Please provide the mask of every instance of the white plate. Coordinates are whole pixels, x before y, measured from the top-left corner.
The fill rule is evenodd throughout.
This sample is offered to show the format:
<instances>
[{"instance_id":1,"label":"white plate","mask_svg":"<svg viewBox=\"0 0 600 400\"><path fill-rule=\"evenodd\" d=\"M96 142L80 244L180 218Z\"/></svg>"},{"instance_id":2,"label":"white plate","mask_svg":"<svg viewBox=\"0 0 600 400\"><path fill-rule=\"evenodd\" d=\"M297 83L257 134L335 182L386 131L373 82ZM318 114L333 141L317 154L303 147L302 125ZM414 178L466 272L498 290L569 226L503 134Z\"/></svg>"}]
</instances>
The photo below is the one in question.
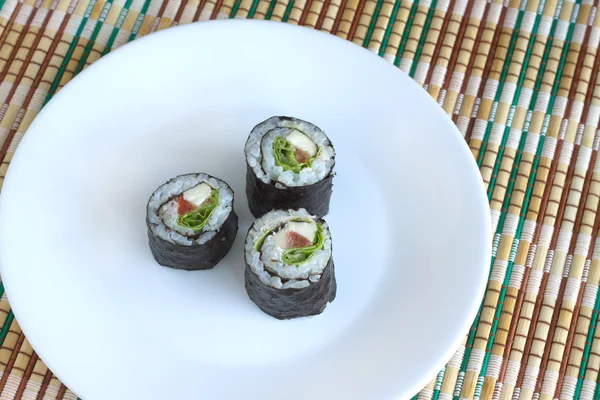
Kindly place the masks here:
<instances>
[{"instance_id":1,"label":"white plate","mask_svg":"<svg viewBox=\"0 0 600 400\"><path fill-rule=\"evenodd\" d=\"M86 400L125 399L400 399L414 394L434 376L456 349L475 316L483 294L491 249L489 211L479 172L459 132L435 102L409 78L375 55L341 39L304 28L252 20L202 23L174 28L137 41L99 60L60 92L41 113L20 145L5 182L0 205L0 263L7 294L22 329L39 355L64 383ZM338 290L337 298L320 316L281 322L264 314L248 298L244 288L242 249L245 233L252 221L244 194L245 161L242 148L252 126L272 115L291 115L311 121L327 131L338 152L330 216ZM235 208L240 216L239 234L229 255L213 270L192 273L159 267L153 260L147 244L145 217L146 200L158 185L180 173L204 171L228 181L236 193Z\"/></svg>"}]
</instances>

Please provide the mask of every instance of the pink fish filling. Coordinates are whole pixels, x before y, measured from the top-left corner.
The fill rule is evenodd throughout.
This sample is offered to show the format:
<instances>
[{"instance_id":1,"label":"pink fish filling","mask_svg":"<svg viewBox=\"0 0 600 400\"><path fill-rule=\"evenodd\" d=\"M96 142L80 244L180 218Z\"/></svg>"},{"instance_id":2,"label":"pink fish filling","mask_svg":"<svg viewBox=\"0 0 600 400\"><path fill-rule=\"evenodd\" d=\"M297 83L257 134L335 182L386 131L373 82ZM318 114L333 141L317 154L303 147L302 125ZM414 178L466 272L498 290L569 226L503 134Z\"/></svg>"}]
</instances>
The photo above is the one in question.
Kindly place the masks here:
<instances>
[{"instance_id":1,"label":"pink fish filling","mask_svg":"<svg viewBox=\"0 0 600 400\"><path fill-rule=\"evenodd\" d=\"M308 239L304 236L300 234L293 231L289 231L286 236L288 245L287 244L287 248L298 248L311 246L314 243Z\"/></svg>"}]
</instances>

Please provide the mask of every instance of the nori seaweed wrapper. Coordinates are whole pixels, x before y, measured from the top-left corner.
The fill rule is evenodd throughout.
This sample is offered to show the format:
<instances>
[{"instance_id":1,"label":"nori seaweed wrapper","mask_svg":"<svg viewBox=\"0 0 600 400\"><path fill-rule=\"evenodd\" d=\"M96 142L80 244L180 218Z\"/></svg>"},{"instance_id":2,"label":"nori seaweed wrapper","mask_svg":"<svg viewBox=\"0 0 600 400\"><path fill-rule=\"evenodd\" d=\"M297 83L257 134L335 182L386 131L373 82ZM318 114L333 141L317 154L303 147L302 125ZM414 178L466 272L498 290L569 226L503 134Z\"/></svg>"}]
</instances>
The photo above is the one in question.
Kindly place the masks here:
<instances>
[{"instance_id":1,"label":"nori seaweed wrapper","mask_svg":"<svg viewBox=\"0 0 600 400\"><path fill-rule=\"evenodd\" d=\"M246 192L249 208L253 215L257 218L274 209L296 209L303 208L313 215L320 217L327 215L329 211L329 206L333 188L333 172L322 180L311 185L280 188L276 187L273 182L265 183L257 177L251 167L247 164L246 185Z\"/></svg>"},{"instance_id":2,"label":"nori seaweed wrapper","mask_svg":"<svg viewBox=\"0 0 600 400\"><path fill-rule=\"evenodd\" d=\"M156 236L152 232L148 217L146 220L150 248L155 259L160 265L171 268L191 271L211 269L226 256L233 244L238 230L238 218L232 207L230 214L214 237L207 242L201 245L195 242L190 245L181 245L172 243Z\"/></svg>"},{"instance_id":3,"label":"nori seaweed wrapper","mask_svg":"<svg viewBox=\"0 0 600 400\"><path fill-rule=\"evenodd\" d=\"M333 144L324 131L313 123L289 116L273 116L256 125L251 131L244 147L247 167L246 180L246 194L250 210L256 219L273 209L296 209L303 208L313 215L320 217L327 215L329 211L329 205L332 193L335 161L335 150ZM280 182L270 181L266 183L257 177L255 172L248 163L248 147L258 133L261 142L274 129L294 128L299 124L310 126L312 130L320 132L327 140L328 145L333 151L334 162L328 174L318 182L301 186L287 186ZM303 134L307 134L307 132L300 130ZM261 149L261 158L264 156Z\"/></svg>"},{"instance_id":4,"label":"nori seaweed wrapper","mask_svg":"<svg viewBox=\"0 0 600 400\"><path fill-rule=\"evenodd\" d=\"M328 304L335 299L337 287L335 276L333 257L331 257L318 282L312 283L307 287L299 289L290 288L286 289L278 289L265 285L253 271L247 262L245 269L245 286L249 297L262 311L271 316L281 320L317 315L322 313Z\"/></svg>"}]
</instances>

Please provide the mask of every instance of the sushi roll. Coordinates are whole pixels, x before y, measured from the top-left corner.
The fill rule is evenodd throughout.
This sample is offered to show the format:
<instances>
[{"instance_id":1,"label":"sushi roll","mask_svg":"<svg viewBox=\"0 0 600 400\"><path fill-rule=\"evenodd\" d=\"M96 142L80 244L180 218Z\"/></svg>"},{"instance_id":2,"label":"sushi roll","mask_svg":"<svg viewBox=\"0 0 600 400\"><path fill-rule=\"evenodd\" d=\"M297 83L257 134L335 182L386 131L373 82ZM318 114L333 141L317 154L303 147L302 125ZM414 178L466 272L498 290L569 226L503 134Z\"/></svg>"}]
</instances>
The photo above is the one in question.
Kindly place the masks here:
<instances>
[{"instance_id":1,"label":"sushi roll","mask_svg":"<svg viewBox=\"0 0 600 400\"><path fill-rule=\"evenodd\" d=\"M256 218L274 209L293 209L304 208L311 214L323 217L328 213L333 184L335 153L333 146L326 134L318 127L308 122L294 118L281 116L269 118L256 126L250 133L245 146L245 154L247 163L246 186L246 193L250 210Z\"/></svg>"},{"instance_id":2,"label":"sushi roll","mask_svg":"<svg viewBox=\"0 0 600 400\"><path fill-rule=\"evenodd\" d=\"M201 270L213 268L230 250L238 231L238 218L233 208L234 194L228 183L204 173L194 173L177 176L157 188L148 201L146 222L150 249L156 261L163 266L186 270Z\"/></svg>"},{"instance_id":3,"label":"sushi roll","mask_svg":"<svg viewBox=\"0 0 600 400\"><path fill-rule=\"evenodd\" d=\"M322 313L326 306L335 299L337 289L332 254L332 239L327 223L323 220L312 215L302 208L298 210L274 210L257 219L249 229L245 242L245 286L249 297L263 312L278 319L289 319L316 315Z\"/></svg>"}]
</instances>

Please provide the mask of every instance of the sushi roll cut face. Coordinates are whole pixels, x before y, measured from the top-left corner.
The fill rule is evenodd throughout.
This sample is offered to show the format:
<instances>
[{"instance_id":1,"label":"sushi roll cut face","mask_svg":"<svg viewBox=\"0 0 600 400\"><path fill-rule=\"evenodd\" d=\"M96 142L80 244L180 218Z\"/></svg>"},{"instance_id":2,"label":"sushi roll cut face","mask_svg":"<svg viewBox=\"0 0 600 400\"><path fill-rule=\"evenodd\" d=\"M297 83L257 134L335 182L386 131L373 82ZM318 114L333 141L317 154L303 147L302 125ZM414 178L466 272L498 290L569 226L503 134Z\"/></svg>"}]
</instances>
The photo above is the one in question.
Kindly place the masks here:
<instances>
[{"instance_id":1,"label":"sushi roll cut face","mask_svg":"<svg viewBox=\"0 0 600 400\"><path fill-rule=\"evenodd\" d=\"M311 185L321 181L332 174L335 161L335 153L332 145L325 133L318 127L310 123L299 119L287 117L271 117L254 128L251 132L245 147L245 151L248 164L258 179L265 183L273 183L279 188Z\"/></svg>"},{"instance_id":2,"label":"sushi roll cut face","mask_svg":"<svg viewBox=\"0 0 600 400\"><path fill-rule=\"evenodd\" d=\"M151 196L147 206L147 224L151 250L156 260L162 265L183 269L209 269L227 254L234 240L237 230L237 216L233 209L233 191L226 183L207 174L200 173L182 175L172 179L159 187Z\"/></svg>"},{"instance_id":3,"label":"sushi roll cut face","mask_svg":"<svg viewBox=\"0 0 600 400\"><path fill-rule=\"evenodd\" d=\"M170 181L158 188L151 198L148 205L148 215L153 231L158 237L177 244L190 245L194 243L203 244L210 240L232 211L233 192L227 184L206 174L190 174L182 176Z\"/></svg>"},{"instance_id":4,"label":"sushi roll cut face","mask_svg":"<svg viewBox=\"0 0 600 400\"><path fill-rule=\"evenodd\" d=\"M332 242L329 228L324 220L316 218L303 209L296 210L274 210L257 219L248 232L245 244L245 286L249 297L263 312L278 319L288 319L311 316L322 313L328 304L335 299L337 287L332 256Z\"/></svg>"},{"instance_id":5,"label":"sushi roll cut face","mask_svg":"<svg viewBox=\"0 0 600 400\"><path fill-rule=\"evenodd\" d=\"M248 234L245 246L246 260L252 270L264 285L277 289L300 289L305 288L319 281L332 256L332 245L330 233L325 221L315 219L303 209L299 211L275 211L264 216L255 222Z\"/></svg>"}]
</instances>

